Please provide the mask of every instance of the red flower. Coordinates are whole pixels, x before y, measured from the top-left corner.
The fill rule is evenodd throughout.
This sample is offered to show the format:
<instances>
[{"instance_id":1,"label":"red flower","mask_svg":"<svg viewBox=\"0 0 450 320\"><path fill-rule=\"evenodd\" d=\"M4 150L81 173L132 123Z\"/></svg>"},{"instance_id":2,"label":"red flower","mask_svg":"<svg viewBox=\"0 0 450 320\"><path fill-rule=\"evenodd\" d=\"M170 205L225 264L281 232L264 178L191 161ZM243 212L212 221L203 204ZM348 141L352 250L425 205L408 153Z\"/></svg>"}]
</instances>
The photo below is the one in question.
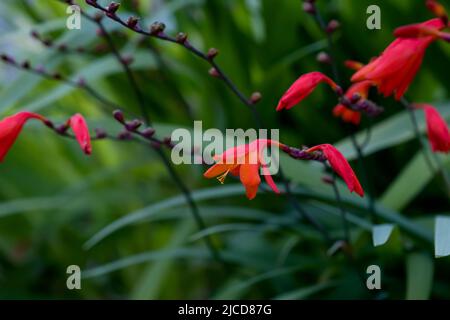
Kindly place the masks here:
<instances>
[{"instance_id":1,"label":"red flower","mask_svg":"<svg viewBox=\"0 0 450 320\"><path fill-rule=\"evenodd\" d=\"M315 89L317 85L323 82L327 83L334 90L338 90L339 87L330 78L319 72L313 72L302 75L298 78L290 87L284 94L280 100L276 109L278 111L285 109L289 109L296 105L309 95Z\"/></svg>"},{"instance_id":2,"label":"red flower","mask_svg":"<svg viewBox=\"0 0 450 320\"><path fill-rule=\"evenodd\" d=\"M245 188L248 199L253 199L256 195L261 180L259 174L260 168L262 168L265 179L267 183L275 193L280 193L272 178L262 153L267 146L272 145L279 147L280 143L270 140L258 139L251 143L228 149L223 153L214 157L216 163L204 173L204 177L208 178L212 178L216 177L222 184L229 172L230 173L235 176L239 176L241 181Z\"/></svg>"},{"instance_id":3,"label":"red flower","mask_svg":"<svg viewBox=\"0 0 450 320\"><path fill-rule=\"evenodd\" d=\"M358 125L361 119L361 113L350 108L342 104L338 104L333 110L333 114L337 117L342 117L343 121L351 123ZM353 84L344 95L349 99L353 99L352 98L356 93L361 97L360 102L362 98L363 99L367 99L369 90L372 85L373 85L371 81L364 81Z\"/></svg>"},{"instance_id":4,"label":"red flower","mask_svg":"<svg viewBox=\"0 0 450 320\"><path fill-rule=\"evenodd\" d=\"M395 93L395 98L398 100L403 96L416 74L422 63L426 48L437 38L434 36L427 36L415 39L403 38L397 39L388 46L381 55L355 73L351 80L354 82L359 82L365 80L373 81L378 87L379 92L383 94L387 97ZM441 19L436 18L425 22L421 24L422 27L440 30L445 26Z\"/></svg>"},{"instance_id":5,"label":"red flower","mask_svg":"<svg viewBox=\"0 0 450 320\"><path fill-rule=\"evenodd\" d=\"M421 108L424 110L426 121L428 138L433 152L441 152L448 153L450 150L450 134L449 129L445 121L439 113L433 106L426 104L416 104L416 107Z\"/></svg>"},{"instance_id":6,"label":"red flower","mask_svg":"<svg viewBox=\"0 0 450 320\"><path fill-rule=\"evenodd\" d=\"M89 131L87 124L84 118L81 114L75 114L69 119L68 124L72 129L79 144L81 148L85 154L90 155L92 151L91 142Z\"/></svg>"},{"instance_id":7,"label":"red flower","mask_svg":"<svg viewBox=\"0 0 450 320\"><path fill-rule=\"evenodd\" d=\"M42 116L38 114L30 112L20 112L12 116L7 117L0 121L0 162L2 162L7 153L12 146L16 140L24 125L29 119L36 119L40 120L45 123L46 119Z\"/></svg>"},{"instance_id":8,"label":"red flower","mask_svg":"<svg viewBox=\"0 0 450 320\"><path fill-rule=\"evenodd\" d=\"M333 146L329 144L323 144L311 148L306 150L306 152L313 152L318 150L322 151L334 171L343 179L347 186L350 192L355 192L362 197L364 196L364 192L362 188L356 175L351 167L348 162L338 149Z\"/></svg>"}]
</instances>

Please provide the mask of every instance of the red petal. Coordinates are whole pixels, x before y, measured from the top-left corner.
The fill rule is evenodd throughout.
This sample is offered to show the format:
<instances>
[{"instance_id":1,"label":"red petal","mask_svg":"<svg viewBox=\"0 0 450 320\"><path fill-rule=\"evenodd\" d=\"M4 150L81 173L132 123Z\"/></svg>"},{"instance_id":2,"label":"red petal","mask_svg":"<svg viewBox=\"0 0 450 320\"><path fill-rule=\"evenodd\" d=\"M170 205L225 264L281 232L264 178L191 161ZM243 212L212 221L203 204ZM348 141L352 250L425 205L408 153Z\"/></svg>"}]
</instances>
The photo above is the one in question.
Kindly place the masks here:
<instances>
[{"instance_id":1,"label":"red petal","mask_svg":"<svg viewBox=\"0 0 450 320\"><path fill-rule=\"evenodd\" d=\"M91 142L89 131L87 124L84 118L81 114L76 114L69 119L69 124L72 129L79 144L81 148L85 154L90 155L92 151Z\"/></svg>"},{"instance_id":2,"label":"red petal","mask_svg":"<svg viewBox=\"0 0 450 320\"><path fill-rule=\"evenodd\" d=\"M12 116L7 117L0 121L0 162L3 160L9 150L12 146L16 140L22 129L25 123L30 119L38 119L44 122L47 120L44 117L38 114L30 112L20 112Z\"/></svg>"},{"instance_id":3,"label":"red petal","mask_svg":"<svg viewBox=\"0 0 450 320\"><path fill-rule=\"evenodd\" d=\"M303 75L298 78L283 95L278 104L276 111L284 109L289 109L296 105L309 95L316 87L320 83L324 82L331 86L335 90L337 86L330 78L319 72L312 72Z\"/></svg>"},{"instance_id":4,"label":"red petal","mask_svg":"<svg viewBox=\"0 0 450 320\"><path fill-rule=\"evenodd\" d=\"M441 152L448 153L450 150L450 133L447 124L437 110L437 109L430 105L421 105L424 109L427 127L428 138L433 152Z\"/></svg>"}]
</instances>

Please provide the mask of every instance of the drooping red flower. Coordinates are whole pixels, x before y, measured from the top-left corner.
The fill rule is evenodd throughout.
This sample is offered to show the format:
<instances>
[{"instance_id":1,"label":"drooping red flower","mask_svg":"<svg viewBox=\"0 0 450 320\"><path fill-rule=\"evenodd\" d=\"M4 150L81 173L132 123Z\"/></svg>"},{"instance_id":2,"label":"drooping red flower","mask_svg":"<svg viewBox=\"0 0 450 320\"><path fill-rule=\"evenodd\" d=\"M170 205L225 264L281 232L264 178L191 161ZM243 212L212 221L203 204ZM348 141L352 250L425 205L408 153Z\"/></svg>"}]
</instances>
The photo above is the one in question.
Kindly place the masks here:
<instances>
[{"instance_id":1,"label":"drooping red flower","mask_svg":"<svg viewBox=\"0 0 450 320\"><path fill-rule=\"evenodd\" d=\"M324 144L315 146L306 150L306 152L310 152L319 151L323 152L333 170L343 179L347 186L350 192L355 192L362 197L364 196L364 191L356 175L346 159L338 149L333 146L329 144Z\"/></svg>"},{"instance_id":2,"label":"drooping red flower","mask_svg":"<svg viewBox=\"0 0 450 320\"><path fill-rule=\"evenodd\" d=\"M91 142L88 126L83 116L79 113L74 115L69 119L68 124L72 129L79 144L81 148L85 154L90 155L92 151Z\"/></svg>"},{"instance_id":3,"label":"drooping red flower","mask_svg":"<svg viewBox=\"0 0 450 320\"><path fill-rule=\"evenodd\" d=\"M434 36L426 36L419 38L401 38L397 39L390 44L379 57L375 59L355 73L352 77L352 82L358 82L366 80L374 82L377 86L380 93L387 97L394 94L396 99L399 100L407 90L415 76L422 63L426 48L437 38ZM422 27L440 30L445 26L441 19L436 18L420 24Z\"/></svg>"},{"instance_id":4,"label":"drooping red flower","mask_svg":"<svg viewBox=\"0 0 450 320\"><path fill-rule=\"evenodd\" d=\"M261 182L259 174L261 168L267 183L275 193L280 193L272 178L266 163L264 159L263 152L270 144L278 147L282 144L272 140L258 139L251 143L227 149L226 151L221 154L214 157L216 163L204 173L204 177L209 178L217 178L222 184L229 173L239 177L246 190L247 197L251 200L256 196L258 188Z\"/></svg>"},{"instance_id":5,"label":"drooping red flower","mask_svg":"<svg viewBox=\"0 0 450 320\"><path fill-rule=\"evenodd\" d=\"M334 116L343 118L342 119L346 122L352 123L356 125L359 125L361 118L361 113L350 108L342 104L339 104L334 107L333 112ZM345 95L348 99L352 99L356 93L358 95L362 98L359 101L367 99L370 87L373 85L371 81L361 81L363 82L358 82L352 85L347 91Z\"/></svg>"},{"instance_id":6,"label":"drooping red flower","mask_svg":"<svg viewBox=\"0 0 450 320\"><path fill-rule=\"evenodd\" d=\"M319 72L312 72L303 75L298 78L283 95L278 104L276 111L279 111L283 109L289 109L293 107L300 102L309 95L310 95L317 85L323 82L328 84L333 90L337 90L338 87L335 82L325 75Z\"/></svg>"},{"instance_id":7,"label":"drooping red flower","mask_svg":"<svg viewBox=\"0 0 450 320\"><path fill-rule=\"evenodd\" d=\"M4 158L16 140L26 122L31 119L37 119L45 123L46 119L42 116L38 114L30 112L20 112L16 114L8 117L7 117L0 121L0 162L4 161Z\"/></svg>"},{"instance_id":8,"label":"drooping red flower","mask_svg":"<svg viewBox=\"0 0 450 320\"><path fill-rule=\"evenodd\" d=\"M449 129L446 122L439 113L436 108L430 105L426 104L416 104L415 106L424 110L427 127L427 133L430 144L433 152L439 152L448 153L450 150L450 134Z\"/></svg>"}]
</instances>

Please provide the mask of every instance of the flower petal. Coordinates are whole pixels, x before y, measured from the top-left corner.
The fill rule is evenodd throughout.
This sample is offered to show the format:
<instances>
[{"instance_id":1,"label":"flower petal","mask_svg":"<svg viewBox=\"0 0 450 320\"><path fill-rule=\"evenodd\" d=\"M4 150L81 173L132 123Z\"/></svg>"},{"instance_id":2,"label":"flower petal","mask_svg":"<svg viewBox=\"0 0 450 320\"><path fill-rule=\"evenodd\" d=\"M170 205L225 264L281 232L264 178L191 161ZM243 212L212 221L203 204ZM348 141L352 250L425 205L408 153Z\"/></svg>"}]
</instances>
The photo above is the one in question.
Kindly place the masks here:
<instances>
[{"instance_id":1,"label":"flower petal","mask_svg":"<svg viewBox=\"0 0 450 320\"><path fill-rule=\"evenodd\" d=\"M69 124L72 129L79 144L81 148L85 154L90 155L92 151L91 142L89 131L87 124L84 118L81 114L76 114L69 119Z\"/></svg>"}]
</instances>

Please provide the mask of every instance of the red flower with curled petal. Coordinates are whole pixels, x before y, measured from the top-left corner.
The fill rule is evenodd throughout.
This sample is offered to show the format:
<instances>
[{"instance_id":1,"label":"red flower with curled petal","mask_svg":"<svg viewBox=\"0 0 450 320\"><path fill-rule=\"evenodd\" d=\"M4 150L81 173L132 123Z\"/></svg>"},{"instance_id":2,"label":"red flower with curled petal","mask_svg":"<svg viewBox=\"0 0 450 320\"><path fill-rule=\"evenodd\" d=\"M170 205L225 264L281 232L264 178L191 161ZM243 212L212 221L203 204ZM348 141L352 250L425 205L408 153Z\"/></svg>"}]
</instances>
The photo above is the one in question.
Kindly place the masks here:
<instances>
[{"instance_id":1,"label":"red flower with curled petal","mask_svg":"<svg viewBox=\"0 0 450 320\"><path fill-rule=\"evenodd\" d=\"M276 111L279 111L283 109L289 109L293 107L300 102L309 95L310 95L317 85L323 82L328 84L335 91L341 89L335 82L325 75L319 72L313 72L302 75L298 78L283 95L278 104Z\"/></svg>"},{"instance_id":2,"label":"red flower with curled petal","mask_svg":"<svg viewBox=\"0 0 450 320\"><path fill-rule=\"evenodd\" d=\"M352 123L356 125L359 125L361 118L361 113L350 108L342 104L338 104L338 105L334 107L333 112L334 116L343 118L342 119L346 122ZM362 100L367 99L370 87L374 84L370 81L363 81L354 84L349 88L345 94L346 98L351 100L355 94L359 95Z\"/></svg>"},{"instance_id":3,"label":"red flower with curled petal","mask_svg":"<svg viewBox=\"0 0 450 320\"><path fill-rule=\"evenodd\" d=\"M45 123L47 120L42 116L38 114L30 112L20 112L16 114L8 117L7 117L0 121L0 162L4 160L4 158L16 140L26 122L31 119L37 119Z\"/></svg>"},{"instance_id":4,"label":"red flower with curled petal","mask_svg":"<svg viewBox=\"0 0 450 320\"><path fill-rule=\"evenodd\" d=\"M364 196L364 191L356 175L346 159L338 149L333 146L329 144L324 144L315 146L306 150L306 152L311 152L320 151L324 154L333 170L343 179L347 186L350 192L355 192L362 197Z\"/></svg>"},{"instance_id":5,"label":"red flower with curled petal","mask_svg":"<svg viewBox=\"0 0 450 320\"><path fill-rule=\"evenodd\" d=\"M90 155L92 151L91 142L89 131L87 124L84 118L81 114L78 113L73 116L68 120L68 124L71 128L72 129L79 144L81 148L85 154Z\"/></svg>"},{"instance_id":6,"label":"red flower with curled petal","mask_svg":"<svg viewBox=\"0 0 450 320\"><path fill-rule=\"evenodd\" d=\"M264 158L263 153L266 147L273 145L277 147L282 145L274 140L258 139L249 144L239 146L230 148L221 154L214 157L216 163L204 173L204 177L209 178L217 178L222 184L229 173L239 177L246 190L247 197L251 200L256 196L258 188L261 182L259 174L261 168L267 183L275 193L280 193L272 178Z\"/></svg>"},{"instance_id":7,"label":"red flower with curled petal","mask_svg":"<svg viewBox=\"0 0 450 320\"><path fill-rule=\"evenodd\" d=\"M380 93L387 97L394 94L397 101L401 98L408 88L415 76L422 63L426 48L437 38L434 36L426 36L419 38L403 38L397 39L388 46L381 55L355 73L352 77L352 82L359 82L365 80L373 81L377 86ZM441 19L436 18L420 24L423 27L438 30L442 30L445 26Z\"/></svg>"},{"instance_id":8,"label":"red flower with curled petal","mask_svg":"<svg viewBox=\"0 0 450 320\"><path fill-rule=\"evenodd\" d=\"M416 107L424 110L427 128L427 133L430 144L433 152L439 152L448 153L450 150L450 133L447 124L435 107L427 104L415 104Z\"/></svg>"}]
</instances>

